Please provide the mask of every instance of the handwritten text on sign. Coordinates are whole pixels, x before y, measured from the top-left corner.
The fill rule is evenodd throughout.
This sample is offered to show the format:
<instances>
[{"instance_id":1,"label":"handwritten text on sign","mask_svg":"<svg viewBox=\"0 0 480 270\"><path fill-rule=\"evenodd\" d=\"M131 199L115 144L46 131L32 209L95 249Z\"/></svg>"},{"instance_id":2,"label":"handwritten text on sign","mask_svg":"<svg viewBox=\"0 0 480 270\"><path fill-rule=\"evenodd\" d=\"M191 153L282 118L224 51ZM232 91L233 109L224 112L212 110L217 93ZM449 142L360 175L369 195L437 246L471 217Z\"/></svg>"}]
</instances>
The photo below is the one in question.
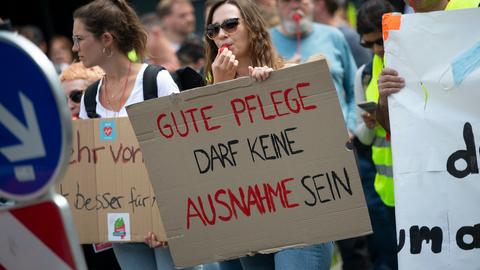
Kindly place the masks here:
<instances>
[{"instance_id":1,"label":"handwritten text on sign","mask_svg":"<svg viewBox=\"0 0 480 270\"><path fill-rule=\"evenodd\" d=\"M69 165L64 180L56 187L57 191L69 201L75 223L82 243L96 243L108 240L108 230L107 217L109 213L128 213L132 226L131 241L143 241L145 235L150 231L156 231L160 238L165 239L165 235L159 217L159 212L155 197L144 165L143 157L130 124L127 118L113 119L79 120L73 121L73 138Z\"/></svg>"},{"instance_id":2,"label":"handwritten text on sign","mask_svg":"<svg viewBox=\"0 0 480 270\"><path fill-rule=\"evenodd\" d=\"M143 163L143 158L140 149L138 145L124 145L124 142L117 144L113 144L106 146L100 146L96 147L93 145L82 141L82 135L80 130L76 130L76 140L73 144L71 151L70 160L69 164L72 165L83 162L96 164L102 161L98 160L102 157L108 159L112 161L116 164L120 162L123 163L137 163L135 162Z\"/></svg>"},{"instance_id":3,"label":"handwritten text on sign","mask_svg":"<svg viewBox=\"0 0 480 270\"><path fill-rule=\"evenodd\" d=\"M183 267L225 258L242 256L249 252L294 245L310 244L362 235L370 231L368 212L365 205L353 154L344 148L348 138L338 98L326 61L318 61L276 71L265 81L258 83L247 77L213 85L133 105L126 109L138 139L159 205L175 263ZM281 230L276 226L280 221L283 225Z\"/></svg>"},{"instance_id":4,"label":"handwritten text on sign","mask_svg":"<svg viewBox=\"0 0 480 270\"><path fill-rule=\"evenodd\" d=\"M453 181L465 181L465 178L472 174L479 174L477 152L477 147L475 144L474 135L471 123L465 122L463 129L463 139L465 143L465 149L461 149L456 151L449 156L446 162L446 169L451 176L456 177L451 179ZM409 228L410 248L410 254L420 254L422 251L422 246L423 242L430 244L432 253L437 254L442 252L442 246L444 239L444 233L441 227L435 226L431 227L414 225ZM457 229L455 233L455 242L461 250L467 250L480 249L480 223L472 225L464 226ZM405 245L405 229L400 228L398 237L399 241L398 250L402 250ZM463 161L463 169L461 166L462 162L457 161Z\"/></svg>"},{"instance_id":5,"label":"handwritten text on sign","mask_svg":"<svg viewBox=\"0 0 480 270\"><path fill-rule=\"evenodd\" d=\"M137 192L136 187L130 187L130 193L128 197L123 194L115 194L111 192L104 192L91 195L83 191L79 182L76 182L74 191L69 191L65 190L63 185L60 183L58 192L68 200L72 202L70 206L77 210L95 211L102 210L112 210L125 209L124 207L130 208L132 214L138 208L150 208L156 206L156 200L155 196L151 196Z\"/></svg>"},{"instance_id":6,"label":"handwritten text on sign","mask_svg":"<svg viewBox=\"0 0 480 270\"><path fill-rule=\"evenodd\" d=\"M234 122L241 127L240 114L247 113L251 124L254 122L253 113L260 113L263 120L271 120L293 113L297 114L303 111L316 109L316 105L305 106L303 100L305 97L301 95L301 89L310 85L310 83L301 82L303 83L297 83L295 89L289 88L283 91L278 90L269 92L270 97L275 110L275 114L266 114L263 103L259 95L249 95L242 98L236 98L230 101L231 108L236 121ZM222 125L213 125L210 123L211 117L207 114L209 110L214 110L214 105L208 105L198 108L190 108L176 113L172 112L168 115L162 112L157 118L157 122L158 130L163 137L169 139L177 135L183 137L187 137L192 132L198 133L200 129L197 124L199 116L202 121L204 130L211 131L222 128ZM190 130L190 125L194 126L191 132ZM183 130L181 130L180 126L183 126Z\"/></svg>"},{"instance_id":7,"label":"handwritten text on sign","mask_svg":"<svg viewBox=\"0 0 480 270\"><path fill-rule=\"evenodd\" d=\"M187 197L186 226L189 230L195 219L205 226L210 225L215 225L218 221L227 222L233 219L238 219L239 215L250 217L254 211L262 215L276 212L277 208L296 208L303 204L310 207L339 199L353 194L347 169L343 167L343 171L330 171L305 175L299 178L289 177L278 179L269 179L253 185L241 186L235 189L227 188L220 188L203 196ZM192 150L199 174L206 174L217 169L237 166L236 156L243 150L247 152L252 163L280 159L287 156L300 155L305 151L301 145L295 138L298 127L288 127L277 133L261 134L254 137L248 137L243 140L235 139L214 144L206 148ZM306 105L305 100L306 96L301 92L311 86L311 82L299 82L284 90L275 90L267 92L268 101L265 101L257 94L234 98L227 102L230 107L235 126L239 127L259 121L268 121L294 114L300 115L304 112L318 109L315 104ZM221 125L212 123L212 118L209 113L215 111L215 105L211 104L201 107L195 107L168 113L160 113L157 117L157 123L158 131L163 138L170 139L176 136L181 138L192 136L202 131L210 132L216 130L221 132L221 128L229 128ZM289 187L296 182L300 183L307 192L308 198L302 201L295 201L292 197L294 191ZM272 104L273 111L268 112L264 104ZM242 121L241 116L247 116L248 121Z\"/></svg>"},{"instance_id":8,"label":"handwritten text on sign","mask_svg":"<svg viewBox=\"0 0 480 270\"><path fill-rule=\"evenodd\" d=\"M455 269L478 270L480 254L480 211L478 211L480 186L480 176L478 167L479 125L480 105L478 107L480 78L478 66L480 44L478 40L480 29L473 23L480 15L480 9L471 2L471 8L396 16L396 20L401 21L401 28L389 31L389 37L385 44L385 61L389 68L395 69L407 82L403 90L389 98L393 169L395 188L395 211L399 244L398 253L399 269ZM428 29L419 26L428 25ZM454 32L456 38L450 38Z\"/></svg>"}]
</instances>

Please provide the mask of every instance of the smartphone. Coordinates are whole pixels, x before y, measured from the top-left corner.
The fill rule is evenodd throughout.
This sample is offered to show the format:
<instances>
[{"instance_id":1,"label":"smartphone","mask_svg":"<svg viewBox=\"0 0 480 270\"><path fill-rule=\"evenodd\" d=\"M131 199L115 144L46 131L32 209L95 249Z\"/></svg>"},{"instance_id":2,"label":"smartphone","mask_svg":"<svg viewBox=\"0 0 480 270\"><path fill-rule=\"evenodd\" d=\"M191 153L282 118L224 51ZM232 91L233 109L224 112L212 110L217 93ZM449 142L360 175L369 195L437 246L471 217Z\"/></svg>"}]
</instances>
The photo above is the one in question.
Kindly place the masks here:
<instances>
[{"instance_id":1,"label":"smartphone","mask_svg":"<svg viewBox=\"0 0 480 270\"><path fill-rule=\"evenodd\" d=\"M357 106L365 111L370 112L371 112L375 111L377 107L377 103L376 103L372 101L368 102L362 102L357 104Z\"/></svg>"}]
</instances>

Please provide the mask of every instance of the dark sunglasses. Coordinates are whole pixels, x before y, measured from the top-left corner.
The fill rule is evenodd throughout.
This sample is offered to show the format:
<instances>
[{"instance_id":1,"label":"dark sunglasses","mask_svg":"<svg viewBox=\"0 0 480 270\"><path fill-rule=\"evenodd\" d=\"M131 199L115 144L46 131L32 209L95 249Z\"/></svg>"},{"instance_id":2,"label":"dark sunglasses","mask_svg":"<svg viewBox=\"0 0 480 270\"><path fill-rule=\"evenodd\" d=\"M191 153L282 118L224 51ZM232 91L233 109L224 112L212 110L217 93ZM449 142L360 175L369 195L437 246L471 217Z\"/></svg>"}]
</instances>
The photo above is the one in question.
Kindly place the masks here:
<instances>
[{"instance_id":1,"label":"dark sunglasses","mask_svg":"<svg viewBox=\"0 0 480 270\"><path fill-rule=\"evenodd\" d=\"M81 101L81 99L83 95L83 91L81 90L72 90L69 95L68 97L75 103L80 103Z\"/></svg>"},{"instance_id":2,"label":"dark sunglasses","mask_svg":"<svg viewBox=\"0 0 480 270\"><path fill-rule=\"evenodd\" d=\"M221 28L222 29L228 33L233 33L237 28L240 22L239 23L239 18L231 18L224 20L221 24L217 23L207 25L206 30L206 35L208 38L213 40L218 34Z\"/></svg>"},{"instance_id":3,"label":"dark sunglasses","mask_svg":"<svg viewBox=\"0 0 480 270\"><path fill-rule=\"evenodd\" d=\"M384 45L384 42L382 38L380 38L374 41L367 42L363 40L360 41L360 45L363 47L371 49L374 45L375 44L382 46Z\"/></svg>"}]
</instances>

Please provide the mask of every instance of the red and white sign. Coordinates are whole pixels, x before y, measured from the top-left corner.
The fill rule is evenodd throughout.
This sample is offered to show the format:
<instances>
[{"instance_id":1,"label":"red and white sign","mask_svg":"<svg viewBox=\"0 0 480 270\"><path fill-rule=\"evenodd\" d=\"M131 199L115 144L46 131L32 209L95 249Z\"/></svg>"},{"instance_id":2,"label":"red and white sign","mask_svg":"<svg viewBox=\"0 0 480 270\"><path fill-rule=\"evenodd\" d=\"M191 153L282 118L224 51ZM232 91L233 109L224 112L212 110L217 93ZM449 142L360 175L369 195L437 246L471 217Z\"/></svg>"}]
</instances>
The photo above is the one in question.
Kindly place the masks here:
<instances>
[{"instance_id":1,"label":"red and white sign","mask_svg":"<svg viewBox=\"0 0 480 270\"><path fill-rule=\"evenodd\" d=\"M52 200L28 206L0 212L0 268L11 269L83 269L85 265L78 242L72 243L72 231L65 223L65 218L62 214L61 206Z\"/></svg>"}]
</instances>

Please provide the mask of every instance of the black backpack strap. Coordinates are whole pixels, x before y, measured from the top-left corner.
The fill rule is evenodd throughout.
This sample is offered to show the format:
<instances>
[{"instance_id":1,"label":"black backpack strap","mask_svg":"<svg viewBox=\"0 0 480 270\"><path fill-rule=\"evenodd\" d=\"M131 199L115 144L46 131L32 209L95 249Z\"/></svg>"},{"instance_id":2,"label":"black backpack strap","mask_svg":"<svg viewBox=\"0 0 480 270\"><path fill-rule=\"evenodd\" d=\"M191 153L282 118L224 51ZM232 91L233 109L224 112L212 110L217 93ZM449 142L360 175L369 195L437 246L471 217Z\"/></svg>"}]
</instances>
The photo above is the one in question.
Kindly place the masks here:
<instances>
[{"instance_id":1,"label":"black backpack strap","mask_svg":"<svg viewBox=\"0 0 480 270\"><path fill-rule=\"evenodd\" d=\"M156 65L148 65L144 72L143 77L143 88L144 100L150 100L148 99L158 98L157 76L159 72L165 69L164 67Z\"/></svg>"},{"instance_id":2,"label":"black backpack strap","mask_svg":"<svg viewBox=\"0 0 480 270\"><path fill-rule=\"evenodd\" d=\"M203 77L190 67L185 67L179 69L174 72L170 72L170 74L180 90L181 91L203 86L207 85ZM165 69L164 67L156 65L148 65L144 72L143 79L143 86L144 100L152 99L158 97L157 76L159 72Z\"/></svg>"},{"instance_id":3,"label":"black backpack strap","mask_svg":"<svg viewBox=\"0 0 480 270\"><path fill-rule=\"evenodd\" d=\"M205 86L206 82L203 77L190 67L186 66L177 70L173 73L171 74L178 86L181 92L182 91L187 90L199 87Z\"/></svg>"},{"instance_id":4,"label":"black backpack strap","mask_svg":"<svg viewBox=\"0 0 480 270\"><path fill-rule=\"evenodd\" d=\"M97 81L88 86L84 94L84 102L88 118L101 118L99 117L101 116L96 113L96 107L97 103L96 101L96 97L98 90L98 86L101 80L97 80Z\"/></svg>"}]
</instances>

